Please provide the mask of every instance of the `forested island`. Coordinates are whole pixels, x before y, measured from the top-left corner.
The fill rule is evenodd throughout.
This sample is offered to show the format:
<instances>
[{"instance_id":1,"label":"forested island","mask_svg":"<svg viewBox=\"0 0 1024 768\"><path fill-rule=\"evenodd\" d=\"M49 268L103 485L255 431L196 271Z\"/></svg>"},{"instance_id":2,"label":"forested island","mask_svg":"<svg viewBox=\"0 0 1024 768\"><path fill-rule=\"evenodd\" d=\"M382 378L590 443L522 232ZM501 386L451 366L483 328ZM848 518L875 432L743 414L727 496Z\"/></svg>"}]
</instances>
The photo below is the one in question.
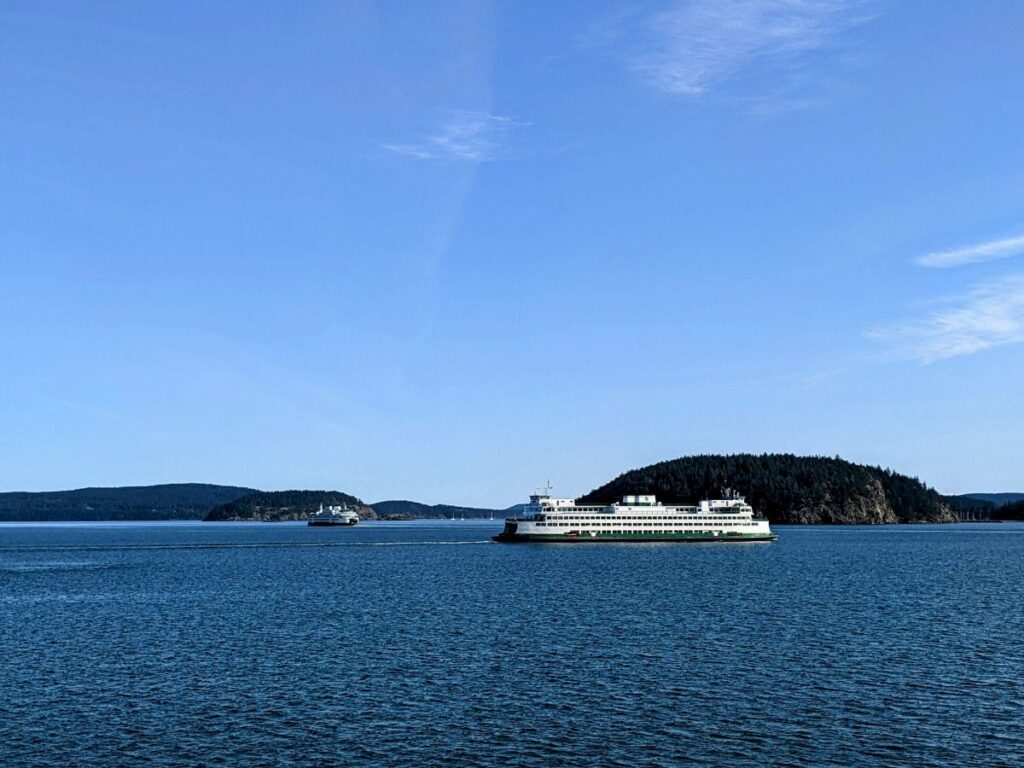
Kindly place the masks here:
<instances>
[{"instance_id":1,"label":"forested island","mask_svg":"<svg viewBox=\"0 0 1024 768\"><path fill-rule=\"evenodd\" d=\"M980 493L945 497L919 480L887 469L852 463L839 458L797 456L789 454L692 455L631 470L577 499L581 503L611 503L628 494L655 494L662 503L694 503L702 499L720 497L727 487L742 493L756 510L778 524L869 524L1004 520L1024 520L1024 493ZM242 487L205 484L171 484L112 488L87 488L69 491L0 493L0 521L202 520L217 521L273 521L304 520L321 505L350 505L365 520L502 518L520 512L522 505L499 509L440 504L430 505L408 500L388 500L367 504L355 495L333 490L261 491Z\"/></svg>"},{"instance_id":2,"label":"forested island","mask_svg":"<svg viewBox=\"0 0 1024 768\"><path fill-rule=\"evenodd\" d=\"M469 519L500 518L519 511L521 505L505 509L481 508L442 504L429 505L407 500L389 500L376 502L371 505L380 518L387 519Z\"/></svg>"},{"instance_id":3,"label":"forested island","mask_svg":"<svg viewBox=\"0 0 1024 768\"><path fill-rule=\"evenodd\" d=\"M960 517L945 498L919 480L882 468L856 464L837 458L795 456L790 454L693 455L628 471L578 499L578 503L610 503L627 494L654 494L663 503L694 503L702 499L719 497L727 487L739 491L755 509L774 523L817 524L883 524L957 521Z\"/></svg>"},{"instance_id":4,"label":"forested island","mask_svg":"<svg viewBox=\"0 0 1024 768\"><path fill-rule=\"evenodd\" d=\"M202 518L207 521L252 521L273 522L306 519L322 505L342 505L354 508L361 519L377 519L376 512L357 497L338 491L318 491L289 490L269 492L256 491L229 502L215 506Z\"/></svg>"},{"instance_id":5,"label":"forested island","mask_svg":"<svg viewBox=\"0 0 1024 768\"><path fill-rule=\"evenodd\" d=\"M406 500L390 500L367 504L357 497L337 491L293 491L255 492L211 509L203 518L208 521L267 521L302 520L318 509L320 505L346 505L355 509L361 519L398 520L421 519L451 519L501 517L506 510L500 510L449 505L429 505Z\"/></svg>"},{"instance_id":6,"label":"forested island","mask_svg":"<svg viewBox=\"0 0 1024 768\"><path fill-rule=\"evenodd\" d=\"M130 520L134 521L200 519L213 507L254 492L252 488L196 483L106 488L86 488L63 491L37 492L0 492L0 521L53 521Z\"/></svg>"},{"instance_id":7,"label":"forested island","mask_svg":"<svg viewBox=\"0 0 1024 768\"><path fill-rule=\"evenodd\" d=\"M993 510L991 514L991 519L1004 521L1020 520L1024 520L1024 500L1021 500L1001 506Z\"/></svg>"}]
</instances>

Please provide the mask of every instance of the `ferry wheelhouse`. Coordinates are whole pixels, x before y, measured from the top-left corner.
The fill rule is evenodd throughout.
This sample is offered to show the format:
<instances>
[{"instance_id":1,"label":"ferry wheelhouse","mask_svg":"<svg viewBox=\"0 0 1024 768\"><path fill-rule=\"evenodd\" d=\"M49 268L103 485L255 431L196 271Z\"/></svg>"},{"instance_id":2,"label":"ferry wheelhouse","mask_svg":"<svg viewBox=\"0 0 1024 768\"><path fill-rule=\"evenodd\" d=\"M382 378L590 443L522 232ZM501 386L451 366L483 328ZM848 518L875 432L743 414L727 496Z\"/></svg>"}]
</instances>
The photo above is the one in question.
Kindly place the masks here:
<instances>
[{"instance_id":1,"label":"ferry wheelhouse","mask_svg":"<svg viewBox=\"0 0 1024 768\"><path fill-rule=\"evenodd\" d=\"M573 499L551 498L549 487L530 496L530 503L524 507L522 515L506 519L503 531L492 538L499 542L671 541L690 542L742 542L775 540L777 536L770 529L768 520L755 514L753 509L742 496L729 490L724 493L725 499L705 500L696 505L663 505L652 495L626 495L621 501L606 505L577 505Z\"/></svg>"}]
</instances>

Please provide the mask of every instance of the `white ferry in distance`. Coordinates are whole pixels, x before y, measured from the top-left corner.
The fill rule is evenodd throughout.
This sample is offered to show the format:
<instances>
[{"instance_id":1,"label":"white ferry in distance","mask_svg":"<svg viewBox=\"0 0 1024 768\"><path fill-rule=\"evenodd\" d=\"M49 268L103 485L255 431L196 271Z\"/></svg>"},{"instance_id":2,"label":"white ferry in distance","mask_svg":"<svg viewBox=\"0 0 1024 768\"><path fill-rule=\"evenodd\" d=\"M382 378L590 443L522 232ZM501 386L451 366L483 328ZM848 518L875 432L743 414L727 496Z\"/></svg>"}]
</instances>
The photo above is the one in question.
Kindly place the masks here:
<instances>
[{"instance_id":1,"label":"white ferry in distance","mask_svg":"<svg viewBox=\"0 0 1024 768\"><path fill-rule=\"evenodd\" d=\"M344 506L331 506L325 507L321 504L318 512L314 513L308 517L307 526L350 526L355 525L360 521L357 513L346 505Z\"/></svg>"},{"instance_id":2,"label":"white ferry in distance","mask_svg":"<svg viewBox=\"0 0 1024 768\"><path fill-rule=\"evenodd\" d=\"M573 499L552 499L550 486L532 495L521 516L506 518L503 532L491 538L499 542L675 541L686 542L742 542L775 540L778 536L770 530L768 519L755 515L751 506L737 493L726 490L724 499L702 501L694 506L665 506L652 495L627 495L622 501L607 505L577 505Z\"/></svg>"}]
</instances>

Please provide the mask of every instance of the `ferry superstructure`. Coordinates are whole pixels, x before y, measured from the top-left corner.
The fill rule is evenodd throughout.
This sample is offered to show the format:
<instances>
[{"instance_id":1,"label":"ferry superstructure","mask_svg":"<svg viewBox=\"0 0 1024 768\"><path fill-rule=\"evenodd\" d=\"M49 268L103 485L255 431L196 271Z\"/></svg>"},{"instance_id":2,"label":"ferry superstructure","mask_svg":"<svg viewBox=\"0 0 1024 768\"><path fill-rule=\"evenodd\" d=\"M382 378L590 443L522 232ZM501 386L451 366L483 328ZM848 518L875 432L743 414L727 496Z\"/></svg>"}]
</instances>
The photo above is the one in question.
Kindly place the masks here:
<instances>
[{"instance_id":1,"label":"ferry superstructure","mask_svg":"<svg viewBox=\"0 0 1024 768\"><path fill-rule=\"evenodd\" d=\"M356 525L359 521L358 514L353 510L347 506L332 506L324 507L321 503L318 512L314 513L308 518L307 525L312 526L349 526Z\"/></svg>"},{"instance_id":2,"label":"ferry superstructure","mask_svg":"<svg viewBox=\"0 0 1024 768\"><path fill-rule=\"evenodd\" d=\"M606 505L577 505L574 499L551 498L549 487L530 496L530 504L525 506L522 515L505 519L504 530L492 539L499 542L675 541L684 542L743 542L776 540L777 536L770 529L768 520L755 514L753 508L738 494L727 491L724 499L705 500L696 505L663 505L652 495L626 495L621 501Z\"/></svg>"}]
</instances>

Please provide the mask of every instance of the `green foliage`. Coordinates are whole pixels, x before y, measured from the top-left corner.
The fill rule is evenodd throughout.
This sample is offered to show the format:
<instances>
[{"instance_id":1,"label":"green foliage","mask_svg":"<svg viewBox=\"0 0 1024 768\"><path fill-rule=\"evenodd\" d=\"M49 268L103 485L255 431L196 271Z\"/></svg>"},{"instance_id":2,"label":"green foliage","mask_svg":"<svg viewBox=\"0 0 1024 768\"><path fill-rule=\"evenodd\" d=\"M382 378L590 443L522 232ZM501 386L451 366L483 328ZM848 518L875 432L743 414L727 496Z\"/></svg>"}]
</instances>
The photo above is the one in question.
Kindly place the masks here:
<instances>
[{"instance_id":1,"label":"green foliage","mask_svg":"<svg viewBox=\"0 0 1024 768\"><path fill-rule=\"evenodd\" d=\"M103 488L88 488L66 491L40 492L16 492L0 493L0 521L77 521L201 519L211 507L231 501L252 492L250 488L204 484L166 484L150 486Z\"/></svg>"},{"instance_id":2,"label":"green foliage","mask_svg":"<svg viewBox=\"0 0 1024 768\"><path fill-rule=\"evenodd\" d=\"M474 518L502 517L505 511L493 509L465 507L441 504L431 505L405 500L389 500L374 503L370 505L379 516L391 518L406 518L429 519Z\"/></svg>"},{"instance_id":3,"label":"green foliage","mask_svg":"<svg viewBox=\"0 0 1024 768\"><path fill-rule=\"evenodd\" d=\"M288 490L272 492L257 491L230 502L218 506L210 510L204 519L208 521L227 520L266 520L301 519L316 511L320 505L347 505L360 508L365 506L361 500L351 495L336 491L310 491Z\"/></svg>"},{"instance_id":4,"label":"green foliage","mask_svg":"<svg viewBox=\"0 0 1024 768\"><path fill-rule=\"evenodd\" d=\"M665 503L695 503L703 499L719 498L727 487L741 492L758 512L779 523L816 522L921 522L953 519L940 494L916 479L877 467L858 465L838 458L802 457L789 454L736 454L691 456L663 462L628 472L580 498L584 503L610 503L627 494L654 494Z\"/></svg>"},{"instance_id":5,"label":"green foliage","mask_svg":"<svg viewBox=\"0 0 1024 768\"><path fill-rule=\"evenodd\" d=\"M958 498L971 498L989 502L996 507L1024 500L1024 493L1014 492L1005 492L1001 493L977 493L965 494Z\"/></svg>"},{"instance_id":6,"label":"green foliage","mask_svg":"<svg viewBox=\"0 0 1024 768\"><path fill-rule=\"evenodd\" d=\"M997 520L1024 520L1024 500L1020 500L1000 507L993 512L992 519Z\"/></svg>"},{"instance_id":7,"label":"green foliage","mask_svg":"<svg viewBox=\"0 0 1024 768\"><path fill-rule=\"evenodd\" d=\"M944 501L960 519L969 520L984 520L990 518L997 505L991 501L972 495L944 496Z\"/></svg>"}]
</instances>

